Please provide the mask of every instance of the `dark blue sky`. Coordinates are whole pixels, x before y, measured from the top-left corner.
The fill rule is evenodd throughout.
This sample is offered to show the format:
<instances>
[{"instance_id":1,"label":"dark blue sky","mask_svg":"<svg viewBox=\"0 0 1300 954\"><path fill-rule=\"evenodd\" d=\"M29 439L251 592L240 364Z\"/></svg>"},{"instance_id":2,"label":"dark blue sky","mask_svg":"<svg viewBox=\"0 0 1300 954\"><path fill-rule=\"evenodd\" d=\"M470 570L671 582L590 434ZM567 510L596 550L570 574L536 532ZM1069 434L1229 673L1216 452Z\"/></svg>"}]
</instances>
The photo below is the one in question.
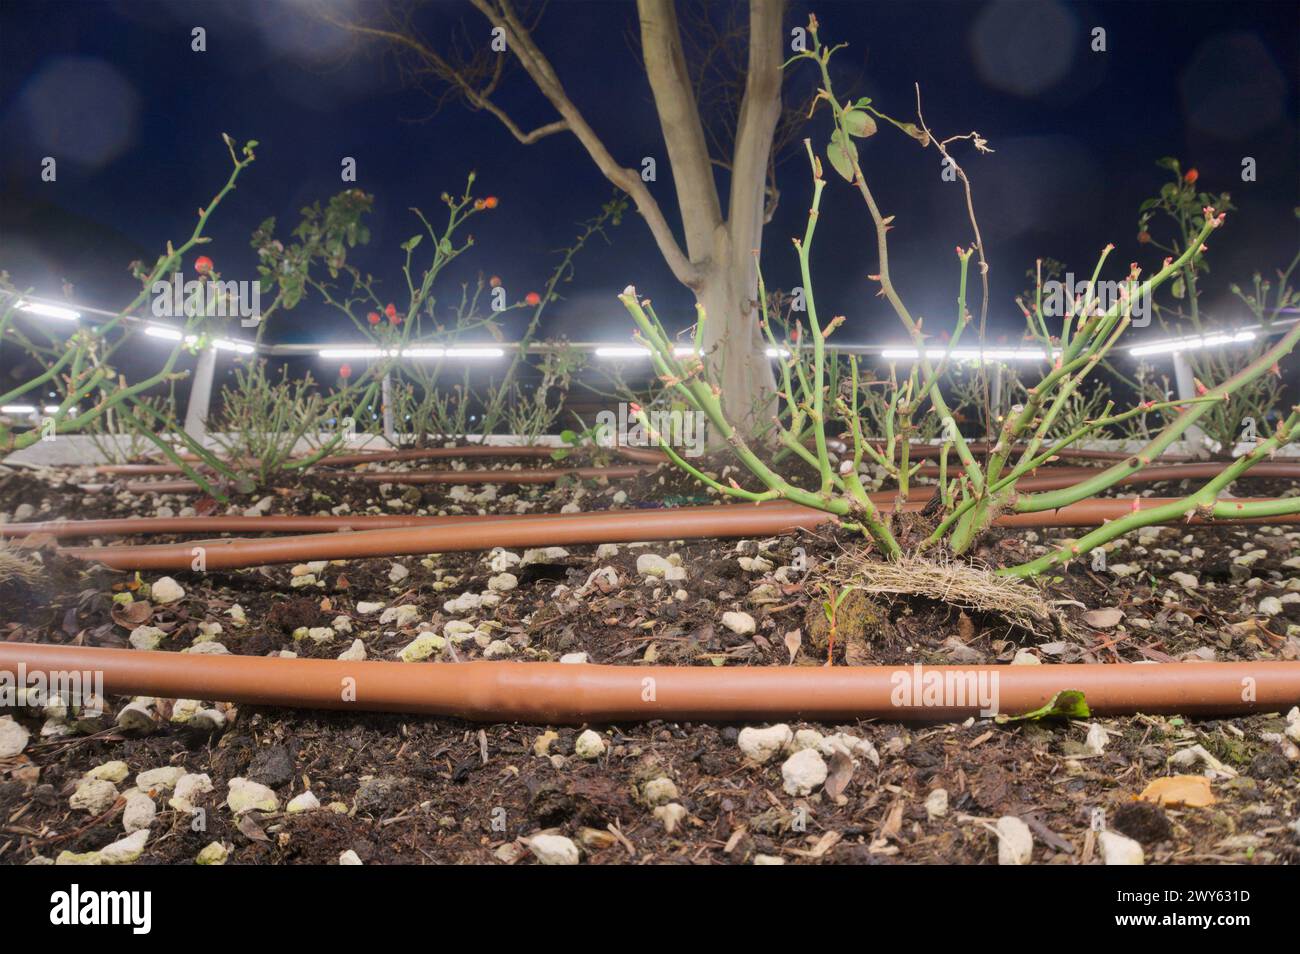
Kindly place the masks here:
<instances>
[{"instance_id":1,"label":"dark blue sky","mask_svg":"<svg viewBox=\"0 0 1300 954\"><path fill-rule=\"evenodd\" d=\"M0 264L19 286L57 295L60 278L72 281L82 302L118 306L134 292L126 263L189 233L195 211L226 178L229 163L219 133L261 140L257 161L214 221L208 250L227 278L254 277L247 235L265 216L276 215L286 234L302 205L338 192L341 157L357 158L360 187L376 195L372 245L360 260L395 289L401 285L399 243L419 230L407 207L437 214L439 192L461 188L467 170L478 169L480 193L499 196L500 210L475 222L476 246L451 280L481 271L502 276L513 295L541 285L557 249L611 192L573 137L561 134L524 148L490 117L451 104L435 115L427 96L401 87L393 65L372 49L342 58L334 31L311 20L296 2L31 2L0 0ZM851 44L835 61L840 92L867 95L900 119L913 115L913 82L922 86L927 122L942 134L979 130L997 152L981 157L958 153L971 175L993 271L992 322L1018 334L1012 301L1036 255L1054 257L1085 272L1108 240L1117 243L1116 265L1159 258L1135 244L1136 205L1165 181L1153 161L1172 154L1197 167L1207 190L1229 189L1240 207L1211 252L1215 278L1240 279L1289 259L1297 243L1297 20L1292 2L1003 2L861 1L793 5L787 27L803 24L814 8L827 39ZM578 105L623 163L659 157L658 196L675 221L671 176L647 85L627 44L636 27L634 3L554 1L536 34ZM935 154L891 133L863 143L863 165L885 210L898 216L891 234L896 282L916 312L950 322L956 275L952 247L970 241L958 186L941 181ZM627 340L631 330L612 296L629 282L657 298L663 314L689 320L690 300L662 264L644 225L632 214L606 245L588 251L547 330L580 339ZM894 322L864 280L876 264L865 211L846 183L830 182L814 263L822 309L849 315L844 341L898 340ZM788 237L801 231L809 188L806 165L798 153L781 166L782 207L766 233L764 261L770 285L797 283ZM323 340L343 328L320 304L308 301L271 333L272 340ZM555 116L518 70L499 99L528 128ZM428 36L441 36L459 21L485 35L487 27L467 3L431 3L419 16ZM811 82L806 63L788 79L787 98L807 92ZM57 183L40 182L40 159L59 157ZM1243 156L1258 160L1258 182L1239 181ZM207 28L207 53L189 49L193 26ZM1107 53L1089 51L1092 28L1107 30ZM807 128L816 143L825 141L827 120L821 112Z\"/></svg>"}]
</instances>

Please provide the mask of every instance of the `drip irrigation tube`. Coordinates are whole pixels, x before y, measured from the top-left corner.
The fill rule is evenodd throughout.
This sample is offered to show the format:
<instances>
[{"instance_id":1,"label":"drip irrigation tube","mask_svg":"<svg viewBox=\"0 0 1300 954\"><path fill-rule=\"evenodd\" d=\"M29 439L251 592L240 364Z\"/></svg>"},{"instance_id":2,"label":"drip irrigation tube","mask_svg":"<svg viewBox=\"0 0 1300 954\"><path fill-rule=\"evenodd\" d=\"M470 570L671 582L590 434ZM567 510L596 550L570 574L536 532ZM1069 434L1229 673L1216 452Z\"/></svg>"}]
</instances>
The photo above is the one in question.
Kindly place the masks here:
<instances>
[{"instance_id":1,"label":"drip irrigation tube","mask_svg":"<svg viewBox=\"0 0 1300 954\"><path fill-rule=\"evenodd\" d=\"M519 515L451 515L447 516L379 515L323 516L316 515L212 516L149 518L115 518L76 520L60 519L36 522L0 524L0 539L43 535L57 539L105 536L172 535L219 533L297 533L441 526L507 520L555 519L560 514L542 513ZM1050 517L1052 527L1091 527L1131 512L1133 498L1101 498L1052 511L1000 515L997 526L1043 528ZM1208 522L1218 524L1262 523L1287 524L1300 522L1300 515L1236 520L1220 518ZM1155 508L1177 498L1138 498L1140 508ZM681 513L702 510L718 513L719 507L678 507L655 512ZM571 516L586 519L601 519L612 513L625 513L629 511L592 511ZM903 511L916 512L925 506L922 500L909 500ZM893 509L893 497L881 496L876 502L889 512ZM1232 498L1239 503L1258 503L1277 498ZM771 503L759 505L759 509L789 508L795 505ZM1207 522L1193 515L1189 523L1200 524Z\"/></svg>"},{"instance_id":2,"label":"drip irrigation tube","mask_svg":"<svg viewBox=\"0 0 1300 954\"><path fill-rule=\"evenodd\" d=\"M518 470L414 471L373 472L340 474L344 479L358 479L370 483L389 483L405 485L443 484L489 484L514 485L551 483L563 477L579 479L626 479L650 472L650 465L629 466ZM1150 466L1119 479L1115 486L1195 479L1210 479L1218 475L1226 465L1222 462L1209 462ZM1046 491L1066 488L1101 471L1086 467L1046 467L1018 480L1016 486L1019 491ZM198 493L201 489L196 482L185 480L170 481L133 481L119 488L129 493ZM1300 463L1266 461L1252 466L1236 479L1267 478L1300 479ZM931 487L912 488L910 499L923 499L931 494ZM115 485L85 484L80 489L89 492L116 489ZM922 476L932 476L938 472L923 467Z\"/></svg>"},{"instance_id":3,"label":"drip irrigation tube","mask_svg":"<svg viewBox=\"0 0 1300 954\"><path fill-rule=\"evenodd\" d=\"M1273 662L941 667L649 667L501 662L415 664L238 656L200 656L176 653L0 642L0 669L20 684L19 676L89 671L102 673L105 692L337 710L411 712L473 720L568 724L674 719L740 720L798 718L822 720L880 718L902 721L951 721L980 715L983 705L1014 715L1041 708L1060 690L1081 690L1093 714L1114 715L1138 712L1201 715L1280 711L1300 702L1300 662ZM940 705L925 691L938 679Z\"/></svg>"},{"instance_id":4,"label":"drip irrigation tube","mask_svg":"<svg viewBox=\"0 0 1300 954\"><path fill-rule=\"evenodd\" d=\"M557 448L546 446L518 446L474 445L468 447L450 448L404 449L353 453L327 457L317 462L318 466L328 468L400 461L496 458L550 459ZM149 463L96 465L92 470L95 474L121 476L176 475L185 472L177 464ZM658 464L667 462L667 457L662 452L649 449L619 447L611 450L620 457L637 462ZM199 458L183 458L197 464Z\"/></svg>"},{"instance_id":5,"label":"drip irrigation tube","mask_svg":"<svg viewBox=\"0 0 1300 954\"><path fill-rule=\"evenodd\" d=\"M153 545L96 547L60 547L57 553L123 570L190 569L200 546L207 570L225 570L272 564L486 550L496 547L520 548L562 545L768 536L815 527L834 518L824 512L785 503L752 506L708 506L646 511L605 511L582 514L428 518L439 523L381 529L299 535L265 539L226 538ZM1001 515L995 526L1051 528L1096 526L1133 512L1133 499L1102 498L1078 503L1053 511ZM1249 523L1300 524L1300 514L1245 520ZM1159 498L1139 498L1141 507L1155 507L1166 501ZM1229 524L1238 521L1202 519L1193 515L1187 522ZM913 500L903 508L911 513L924 504ZM1234 502L1245 503L1247 498L1232 498Z\"/></svg>"}]
</instances>

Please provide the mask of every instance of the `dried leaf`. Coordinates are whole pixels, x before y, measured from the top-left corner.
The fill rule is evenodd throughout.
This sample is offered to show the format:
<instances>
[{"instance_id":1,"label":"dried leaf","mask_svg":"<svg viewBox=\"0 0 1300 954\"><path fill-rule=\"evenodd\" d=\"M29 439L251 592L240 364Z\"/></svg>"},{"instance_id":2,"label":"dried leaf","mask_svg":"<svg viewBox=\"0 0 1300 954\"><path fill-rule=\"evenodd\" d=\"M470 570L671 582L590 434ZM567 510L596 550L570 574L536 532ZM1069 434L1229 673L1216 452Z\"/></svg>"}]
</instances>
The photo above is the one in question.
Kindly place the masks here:
<instances>
[{"instance_id":1,"label":"dried leaf","mask_svg":"<svg viewBox=\"0 0 1300 954\"><path fill-rule=\"evenodd\" d=\"M115 623L127 629L133 629L138 626L146 624L152 617L152 607L150 601L138 600L128 604L114 603L111 610L111 615Z\"/></svg>"},{"instance_id":2,"label":"dried leaf","mask_svg":"<svg viewBox=\"0 0 1300 954\"><path fill-rule=\"evenodd\" d=\"M1114 607L1109 607L1089 611L1083 615L1083 620L1088 626L1098 629L1109 629L1118 625L1125 615L1122 609Z\"/></svg>"},{"instance_id":3,"label":"dried leaf","mask_svg":"<svg viewBox=\"0 0 1300 954\"><path fill-rule=\"evenodd\" d=\"M1201 775L1178 775L1154 779L1137 798L1141 800L1167 806L1206 807L1216 804L1216 799L1212 792L1209 779Z\"/></svg>"},{"instance_id":4,"label":"dried leaf","mask_svg":"<svg viewBox=\"0 0 1300 954\"><path fill-rule=\"evenodd\" d=\"M842 751L836 750L832 756L829 775L824 785L824 791L838 806L846 803L847 799L843 794L852 778L853 774L853 763L851 758Z\"/></svg>"},{"instance_id":5,"label":"dried leaf","mask_svg":"<svg viewBox=\"0 0 1300 954\"><path fill-rule=\"evenodd\" d=\"M785 633L783 639L789 654L791 664L797 655L802 643L802 637L801 630L795 629Z\"/></svg>"},{"instance_id":6,"label":"dried leaf","mask_svg":"<svg viewBox=\"0 0 1300 954\"><path fill-rule=\"evenodd\" d=\"M247 813L240 816L237 826L241 833L242 833L252 841L263 842L269 842L270 840L255 820L252 813Z\"/></svg>"}]
</instances>

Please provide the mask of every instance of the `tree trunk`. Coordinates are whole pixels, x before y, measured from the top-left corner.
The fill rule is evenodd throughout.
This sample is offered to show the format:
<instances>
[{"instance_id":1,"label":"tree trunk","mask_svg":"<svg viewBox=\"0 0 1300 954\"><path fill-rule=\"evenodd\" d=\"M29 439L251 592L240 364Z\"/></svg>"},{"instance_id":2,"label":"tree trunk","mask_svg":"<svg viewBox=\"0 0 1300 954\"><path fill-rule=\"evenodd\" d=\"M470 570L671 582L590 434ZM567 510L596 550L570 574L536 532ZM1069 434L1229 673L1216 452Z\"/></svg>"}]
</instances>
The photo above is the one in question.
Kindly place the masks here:
<instances>
[{"instance_id":1,"label":"tree trunk","mask_svg":"<svg viewBox=\"0 0 1300 954\"><path fill-rule=\"evenodd\" d=\"M723 408L729 422L742 433L751 433L764 425L770 417L776 384L771 360L765 355L768 344L759 326L756 267L751 249L743 250L744 261L734 249L727 229L724 224L715 230L711 260L716 263L696 293L697 302L704 307L706 317L702 342L710 377L720 387ZM710 445L716 447L720 436L710 433Z\"/></svg>"}]
</instances>

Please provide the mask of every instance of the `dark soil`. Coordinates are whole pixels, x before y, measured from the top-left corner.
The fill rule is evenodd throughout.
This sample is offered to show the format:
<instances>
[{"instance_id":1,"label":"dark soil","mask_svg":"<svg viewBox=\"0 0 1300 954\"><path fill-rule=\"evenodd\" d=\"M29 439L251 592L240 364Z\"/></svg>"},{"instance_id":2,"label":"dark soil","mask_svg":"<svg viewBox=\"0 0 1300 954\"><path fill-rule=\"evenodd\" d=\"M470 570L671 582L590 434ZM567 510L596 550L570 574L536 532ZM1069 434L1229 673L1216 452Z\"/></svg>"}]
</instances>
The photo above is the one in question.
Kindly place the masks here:
<instances>
[{"instance_id":1,"label":"dark soil","mask_svg":"<svg viewBox=\"0 0 1300 954\"><path fill-rule=\"evenodd\" d=\"M488 724L409 716L277 710L202 700L224 711L226 727L212 733L167 720L149 736L116 729L111 718L125 699L109 698L109 716L98 725L84 721L66 735L41 737L42 716L27 709L14 714L33 734L25 753L0 763L0 862L17 863L98 849L122 837L121 802L100 818L68 806L80 775L109 760L125 761L132 774L169 765L210 776L213 792L198 797L204 820L170 809L164 792L142 862L189 863L211 841L224 843L231 863L334 863L349 849L367 863L531 863L526 839L546 830L574 838L586 863L748 863L764 855L795 863L997 863L997 842L988 825L1004 815L1020 816L1035 835L1035 863L1097 863L1096 810L1110 828L1143 843L1149 863L1293 863L1300 860L1296 822L1300 751L1284 737L1285 713L1226 719L1138 716L1097 720L1110 735L1101 755L1085 748L1088 722L914 725L875 721L839 726L790 723L829 735L841 730L874 744L880 762L859 756L839 801L823 790L796 798L782 790L781 755L761 767L747 762L736 743L739 726L664 722L592 726L607 744L604 756L588 762L573 752L582 727ZM622 546L610 557L583 546L510 570L520 581L494 609L452 615L442 604L464 592L482 593L494 573L483 553L333 562L308 587L296 586L290 566L175 576L187 592L182 601L128 617L112 598L157 580L78 564L37 548L27 554L45 565L35 583L0 583L0 639L120 647L142 622L165 631L162 649L177 651L214 637L234 653L335 657L360 637L370 658L391 660L422 628L440 633L453 617L483 623L522 660L549 660L584 651L593 663L746 666L790 664L789 634L798 633L794 664L879 664L1008 661L1026 653L1044 662L1300 659L1300 600L1269 615L1260 601L1300 591L1300 572L1283 564L1300 552L1293 527L1168 528L1140 545L1136 536L1107 556L1106 570L1082 560L1041 585L1050 617L1030 631L1001 618L922 599L853 600L841 610L833 650L827 637L821 582L854 541L827 531L772 539ZM714 502L686 477L663 472L629 481L521 487L373 486L334 476L309 476L285 488L235 500L236 514L268 495L267 513L551 513L574 501L584 510ZM0 512L31 503L40 519L228 510L200 497L85 493L61 476L16 473L0 476ZM1217 803L1207 808L1158 807L1135 799L1152 778L1207 769L1170 766L1175 753L1199 744L1223 767L1211 781ZM270 785L281 804L309 789L322 809L234 818L224 804L229 780L237 776ZM1059 534L992 533L977 556L995 566L1031 557ZM645 800L645 782L671 778L686 815L671 833ZM676 554L688 573L682 582L644 584L635 569L642 553ZM401 629L355 608L366 601L417 607L416 619ZM1085 624L1083 613L1107 606L1125 611L1120 626L1100 631ZM736 635L719 621L728 610L748 611L759 624L753 636ZM329 627L343 616L353 628L318 643L302 628ZM1257 482L1238 493L1296 492L1284 482ZM948 794L946 814L927 812L927 796L940 787ZM473 639L455 645L458 658L479 658L484 647ZM619 583L602 587L588 577L611 567ZM741 556L765 558L773 569L744 570ZM1200 578L1190 590L1169 577L1176 571ZM534 747L546 732L556 733L545 756ZM237 603L248 622L240 627L230 613ZM1250 549L1265 554L1234 565ZM394 563L409 572L394 583Z\"/></svg>"}]
</instances>

